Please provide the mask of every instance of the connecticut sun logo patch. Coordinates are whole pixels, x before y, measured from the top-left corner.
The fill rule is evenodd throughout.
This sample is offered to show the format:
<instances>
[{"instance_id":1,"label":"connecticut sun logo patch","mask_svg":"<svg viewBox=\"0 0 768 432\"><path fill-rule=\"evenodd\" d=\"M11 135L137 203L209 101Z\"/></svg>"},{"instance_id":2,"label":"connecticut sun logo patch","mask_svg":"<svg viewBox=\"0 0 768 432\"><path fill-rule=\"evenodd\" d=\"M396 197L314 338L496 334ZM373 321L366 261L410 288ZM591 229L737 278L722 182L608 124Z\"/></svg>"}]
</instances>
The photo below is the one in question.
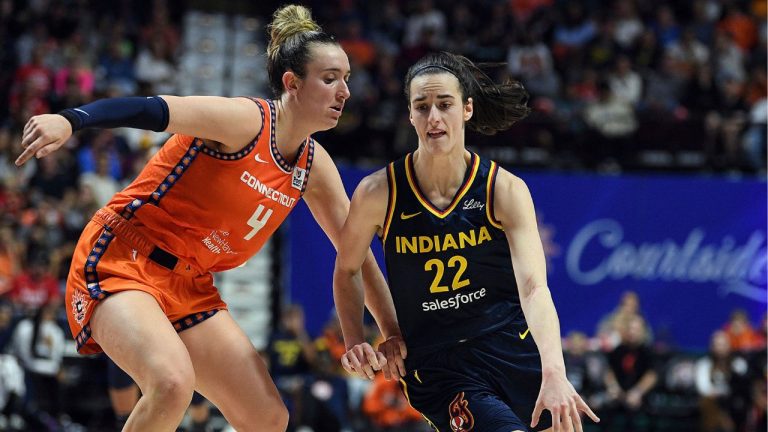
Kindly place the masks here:
<instances>
[{"instance_id":1,"label":"connecticut sun logo patch","mask_svg":"<svg viewBox=\"0 0 768 432\"><path fill-rule=\"evenodd\" d=\"M451 430L454 432L468 432L472 430L474 426L474 418L468 407L468 402L464 398L464 392L460 392L454 399L449 406L450 424Z\"/></svg>"},{"instance_id":2,"label":"connecticut sun logo patch","mask_svg":"<svg viewBox=\"0 0 768 432\"><path fill-rule=\"evenodd\" d=\"M86 309L90 301L91 300L82 293L82 292L75 290L73 294L71 306L72 306L72 312L77 323L82 327L83 325L83 321L85 317Z\"/></svg>"}]
</instances>

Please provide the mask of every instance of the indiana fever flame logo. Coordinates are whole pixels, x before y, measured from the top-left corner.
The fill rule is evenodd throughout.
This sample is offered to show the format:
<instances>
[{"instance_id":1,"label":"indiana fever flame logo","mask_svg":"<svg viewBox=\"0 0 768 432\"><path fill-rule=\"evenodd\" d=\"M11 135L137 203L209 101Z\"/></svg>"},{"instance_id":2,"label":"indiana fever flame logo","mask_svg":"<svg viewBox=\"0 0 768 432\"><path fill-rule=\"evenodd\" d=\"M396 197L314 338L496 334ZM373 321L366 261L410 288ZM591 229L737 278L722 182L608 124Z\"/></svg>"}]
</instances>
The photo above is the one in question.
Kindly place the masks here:
<instances>
[{"instance_id":1,"label":"indiana fever flame logo","mask_svg":"<svg viewBox=\"0 0 768 432\"><path fill-rule=\"evenodd\" d=\"M454 399L449 406L450 424L451 430L454 432L468 432L472 430L474 426L474 419L472 414L468 408L468 401L464 400L464 392L460 392Z\"/></svg>"}]
</instances>

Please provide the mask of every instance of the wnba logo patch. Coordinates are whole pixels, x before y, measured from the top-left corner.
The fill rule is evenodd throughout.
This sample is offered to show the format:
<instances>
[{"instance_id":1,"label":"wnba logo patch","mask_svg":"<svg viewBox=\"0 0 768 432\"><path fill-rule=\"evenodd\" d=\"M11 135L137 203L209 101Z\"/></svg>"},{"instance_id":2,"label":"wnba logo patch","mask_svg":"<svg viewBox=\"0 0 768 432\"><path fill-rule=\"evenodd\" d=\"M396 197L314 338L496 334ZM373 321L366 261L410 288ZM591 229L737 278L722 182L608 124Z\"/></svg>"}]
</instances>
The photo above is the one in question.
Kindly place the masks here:
<instances>
[{"instance_id":1,"label":"wnba logo patch","mask_svg":"<svg viewBox=\"0 0 768 432\"><path fill-rule=\"evenodd\" d=\"M295 167L293 174L291 186L296 189L301 190L304 184L306 177L306 169L298 168L300 167Z\"/></svg>"},{"instance_id":2,"label":"wnba logo patch","mask_svg":"<svg viewBox=\"0 0 768 432\"><path fill-rule=\"evenodd\" d=\"M460 392L454 399L449 406L450 425L452 432L467 432L472 430L474 426L474 419L472 414L468 408L468 402L464 398L464 392Z\"/></svg>"},{"instance_id":3,"label":"wnba logo patch","mask_svg":"<svg viewBox=\"0 0 768 432\"><path fill-rule=\"evenodd\" d=\"M85 316L86 309L90 301L84 294L79 291L74 291L71 304L72 308L72 312L77 323L82 327Z\"/></svg>"}]
</instances>

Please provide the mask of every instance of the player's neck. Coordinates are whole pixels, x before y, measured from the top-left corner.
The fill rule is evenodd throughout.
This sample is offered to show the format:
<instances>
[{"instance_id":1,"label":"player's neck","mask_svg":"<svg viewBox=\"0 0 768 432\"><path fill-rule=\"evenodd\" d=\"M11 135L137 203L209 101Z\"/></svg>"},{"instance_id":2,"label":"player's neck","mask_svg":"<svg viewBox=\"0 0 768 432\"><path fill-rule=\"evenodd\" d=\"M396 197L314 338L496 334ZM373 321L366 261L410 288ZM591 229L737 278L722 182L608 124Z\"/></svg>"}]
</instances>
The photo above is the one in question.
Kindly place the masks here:
<instances>
[{"instance_id":1,"label":"player's neck","mask_svg":"<svg viewBox=\"0 0 768 432\"><path fill-rule=\"evenodd\" d=\"M300 119L296 115L294 111L290 109L286 109L286 103L282 98L275 101L276 109L275 129L275 141L279 152L286 160L291 161L295 160L300 146L313 131L306 127Z\"/></svg>"},{"instance_id":2,"label":"player's neck","mask_svg":"<svg viewBox=\"0 0 768 432\"><path fill-rule=\"evenodd\" d=\"M462 146L455 149L457 150L444 154L439 154L429 153L422 149L417 150L413 155L413 165L415 170L419 185L422 191L428 194L435 194L444 197L452 197L462 184L467 170L471 161L471 154Z\"/></svg>"}]
</instances>

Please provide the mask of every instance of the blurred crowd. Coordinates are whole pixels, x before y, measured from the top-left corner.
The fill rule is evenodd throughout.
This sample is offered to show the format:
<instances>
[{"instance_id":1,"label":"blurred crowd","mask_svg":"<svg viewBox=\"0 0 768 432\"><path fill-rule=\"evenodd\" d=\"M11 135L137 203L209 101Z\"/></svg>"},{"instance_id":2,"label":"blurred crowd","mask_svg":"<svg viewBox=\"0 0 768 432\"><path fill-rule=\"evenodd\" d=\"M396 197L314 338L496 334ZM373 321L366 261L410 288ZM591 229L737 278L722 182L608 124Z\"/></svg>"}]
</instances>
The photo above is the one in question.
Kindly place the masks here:
<instances>
[{"instance_id":1,"label":"blurred crowd","mask_svg":"<svg viewBox=\"0 0 768 432\"><path fill-rule=\"evenodd\" d=\"M768 372L766 361L766 334L767 319L764 313L758 326L754 326L744 310L734 310L728 322L712 333L709 349L706 353L689 352L670 345L662 334L656 335L644 317L638 293L627 290L614 310L599 321L594 336L590 337L580 332L571 332L564 340L566 368L569 380L601 418L600 428L590 426L590 430L615 431L665 431L730 432L762 431L766 426L766 391Z\"/></svg>"},{"instance_id":2,"label":"blurred crowd","mask_svg":"<svg viewBox=\"0 0 768 432\"><path fill-rule=\"evenodd\" d=\"M470 134L469 143L485 155L514 166L615 173L656 168L766 175L766 0L700 0L684 1L450 0L314 1L304 1L327 31L336 35L349 55L353 71L350 82L352 96L338 127L319 138L338 160L375 167L416 147L401 83L408 66L430 50L447 50L493 65L488 72L497 79L520 79L531 94L532 116L496 137ZM52 430L70 424L61 395L83 378L62 372L69 337L62 306L63 287L75 241L90 216L136 175L167 135L133 130L90 130L79 133L67 143L68 149L15 168L23 125L30 116L76 106L102 97L177 93L183 15L194 6L217 13L217 2L172 0L0 0L0 189L0 353L0 429ZM716 431L745 431L765 423L765 320L753 331L743 313L713 335L711 352L702 358L676 356L653 340L638 307L633 314L622 312L602 323L595 338L573 333L566 340L570 377L614 427L662 428L677 420ZM318 430L425 430L420 418L404 401L396 383L356 381L339 373L338 359L343 350L337 323L332 319L320 340L309 340L297 306L286 310L265 355L293 413L291 427ZM243 13L254 12L263 24L277 2L235 2ZM659 418L670 423L650 425Z\"/></svg>"},{"instance_id":3,"label":"blurred crowd","mask_svg":"<svg viewBox=\"0 0 768 432\"><path fill-rule=\"evenodd\" d=\"M403 96L402 79L408 67L430 50L448 50L495 66L489 75L500 80L510 78L522 81L531 95L532 115L509 131L492 137L469 135L468 144L501 161L523 166L612 172L656 168L703 171L765 172L766 159L766 1L698 0L688 1L584 0L420 0L411 2L387 0L370 2L342 1L333 6L318 1L314 11L330 32L338 35L352 62L351 100L331 143L333 154L348 154L354 161L377 162L399 156L415 147Z\"/></svg>"}]
</instances>

